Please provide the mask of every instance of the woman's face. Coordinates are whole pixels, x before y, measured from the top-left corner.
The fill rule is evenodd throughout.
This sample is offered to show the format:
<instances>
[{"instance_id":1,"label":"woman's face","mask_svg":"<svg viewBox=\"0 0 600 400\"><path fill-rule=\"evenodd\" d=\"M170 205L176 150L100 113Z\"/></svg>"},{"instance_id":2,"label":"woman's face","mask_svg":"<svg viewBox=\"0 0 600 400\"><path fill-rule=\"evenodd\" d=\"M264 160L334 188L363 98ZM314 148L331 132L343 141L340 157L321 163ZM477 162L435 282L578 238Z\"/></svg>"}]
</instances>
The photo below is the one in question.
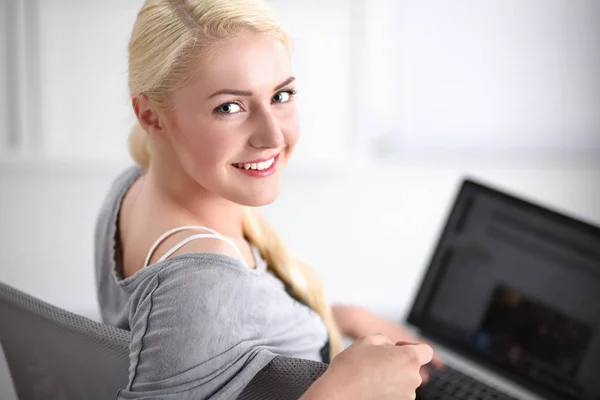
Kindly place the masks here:
<instances>
[{"instance_id":1,"label":"woman's face","mask_svg":"<svg viewBox=\"0 0 600 400\"><path fill-rule=\"evenodd\" d=\"M280 40L264 35L248 33L222 41L194 82L174 93L174 107L170 119L168 137L176 157L184 169L199 185L210 193L242 205L259 206L273 202L278 196L281 170L288 160L297 142L299 131L297 111L294 99L295 87L288 50Z\"/></svg>"}]
</instances>

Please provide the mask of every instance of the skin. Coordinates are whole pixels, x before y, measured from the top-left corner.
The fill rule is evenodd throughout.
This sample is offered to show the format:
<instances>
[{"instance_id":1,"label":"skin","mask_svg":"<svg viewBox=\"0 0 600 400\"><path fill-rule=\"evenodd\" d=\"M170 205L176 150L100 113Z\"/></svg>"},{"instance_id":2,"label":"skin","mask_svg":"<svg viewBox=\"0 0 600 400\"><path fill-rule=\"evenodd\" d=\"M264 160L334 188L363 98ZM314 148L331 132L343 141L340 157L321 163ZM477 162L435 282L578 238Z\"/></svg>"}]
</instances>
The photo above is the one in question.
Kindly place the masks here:
<instances>
[{"instance_id":1,"label":"skin","mask_svg":"<svg viewBox=\"0 0 600 400\"><path fill-rule=\"evenodd\" d=\"M141 268L147 251L158 237L167 230L180 225L201 225L211 227L235 242L251 267L255 264L242 231L242 206L261 206L274 202L279 195L281 172L292 154L299 137L298 115L294 98L297 83L293 77L289 52L283 43L271 37L244 32L222 42L209 62L205 63L196 80L172 94L173 106L165 111L143 94L133 95L132 102L137 119L150 137L152 162L147 172L134 183L124 198L119 218L119 226L123 250L124 276L131 276ZM419 342L401 326L386 320L359 307L337 305L333 307L333 315L343 334L355 338L382 333L394 342ZM263 178L249 177L233 165L259 159L268 159L278 154L277 170L271 176ZM173 255L191 252L216 252L238 257L233 248L219 240L207 239L191 242ZM159 246L150 262L156 261L165 251L190 234L189 230L174 235ZM433 364L442 365L435 358ZM223 93L232 90L239 93Z\"/></svg>"}]
</instances>

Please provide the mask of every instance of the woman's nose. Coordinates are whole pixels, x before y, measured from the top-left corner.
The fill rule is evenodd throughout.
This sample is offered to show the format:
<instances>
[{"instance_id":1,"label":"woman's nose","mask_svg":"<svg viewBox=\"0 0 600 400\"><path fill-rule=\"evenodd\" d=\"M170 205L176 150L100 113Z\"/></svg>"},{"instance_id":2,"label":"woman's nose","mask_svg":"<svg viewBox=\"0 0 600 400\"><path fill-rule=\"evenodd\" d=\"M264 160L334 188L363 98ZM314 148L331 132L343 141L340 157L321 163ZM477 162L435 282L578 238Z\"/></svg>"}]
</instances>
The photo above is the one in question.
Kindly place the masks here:
<instances>
[{"instance_id":1,"label":"woman's nose","mask_svg":"<svg viewBox=\"0 0 600 400\"><path fill-rule=\"evenodd\" d=\"M254 148L277 148L282 147L285 143L285 139L279 123L277 119L270 110L262 110L255 114L256 121L254 131L251 137L250 142Z\"/></svg>"}]
</instances>

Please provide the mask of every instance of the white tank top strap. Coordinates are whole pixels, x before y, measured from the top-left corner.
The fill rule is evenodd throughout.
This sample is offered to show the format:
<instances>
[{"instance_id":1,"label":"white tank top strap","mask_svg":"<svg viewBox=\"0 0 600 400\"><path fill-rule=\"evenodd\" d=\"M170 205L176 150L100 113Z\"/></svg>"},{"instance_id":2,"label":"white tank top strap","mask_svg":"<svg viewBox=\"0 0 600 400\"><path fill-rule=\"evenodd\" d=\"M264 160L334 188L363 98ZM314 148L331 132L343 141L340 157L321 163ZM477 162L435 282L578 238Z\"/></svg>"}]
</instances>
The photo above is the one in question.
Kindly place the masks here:
<instances>
[{"instance_id":1,"label":"white tank top strap","mask_svg":"<svg viewBox=\"0 0 600 400\"><path fill-rule=\"evenodd\" d=\"M222 240L226 242L232 246L236 251L242 262L246 265L245 259L239 249L233 242L226 238L218 234L196 234L188 237L183 240L174 246L161 257L158 262L164 261L166 259L182 247L188 243L194 240L204 238L213 238Z\"/></svg>"},{"instance_id":2,"label":"white tank top strap","mask_svg":"<svg viewBox=\"0 0 600 400\"><path fill-rule=\"evenodd\" d=\"M231 245L236 251L244 265L247 265L244 257L239 248L229 239L221 235L215 230L202 226L180 226L167 231L158 238L150 249L145 260L143 267L146 267L157 248L164 240L176 233L186 230L204 230L211 233L198 234L192 235L179 242L164 254L157 262L160 262L165 260L182 247L193 240L204 238L213 238L222 240Z\"/></svg>"}]
</instances>

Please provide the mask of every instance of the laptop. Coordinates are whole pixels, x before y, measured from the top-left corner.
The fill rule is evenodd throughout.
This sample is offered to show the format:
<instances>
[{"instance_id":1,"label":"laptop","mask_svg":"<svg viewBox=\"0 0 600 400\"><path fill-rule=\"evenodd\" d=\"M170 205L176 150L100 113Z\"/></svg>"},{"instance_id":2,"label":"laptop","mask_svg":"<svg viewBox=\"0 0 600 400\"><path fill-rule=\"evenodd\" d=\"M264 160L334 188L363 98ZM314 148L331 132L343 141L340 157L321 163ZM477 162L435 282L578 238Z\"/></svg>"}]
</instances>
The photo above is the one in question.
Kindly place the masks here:
<instances>
[{"instance_id":1,"label":"laptop","mask_svg":"<svg viewBox=\"0 0 600 400\"><path fill-rule=\"evenodd\" d=\"M430 381L419 388L416 395L419 400L474 399L571 400L600 400L600 228L546 208L471 179L465 179L460 187L407 318L408 324L437 349L448 367L433 372Z\"/></svg>"}]
</instances>

